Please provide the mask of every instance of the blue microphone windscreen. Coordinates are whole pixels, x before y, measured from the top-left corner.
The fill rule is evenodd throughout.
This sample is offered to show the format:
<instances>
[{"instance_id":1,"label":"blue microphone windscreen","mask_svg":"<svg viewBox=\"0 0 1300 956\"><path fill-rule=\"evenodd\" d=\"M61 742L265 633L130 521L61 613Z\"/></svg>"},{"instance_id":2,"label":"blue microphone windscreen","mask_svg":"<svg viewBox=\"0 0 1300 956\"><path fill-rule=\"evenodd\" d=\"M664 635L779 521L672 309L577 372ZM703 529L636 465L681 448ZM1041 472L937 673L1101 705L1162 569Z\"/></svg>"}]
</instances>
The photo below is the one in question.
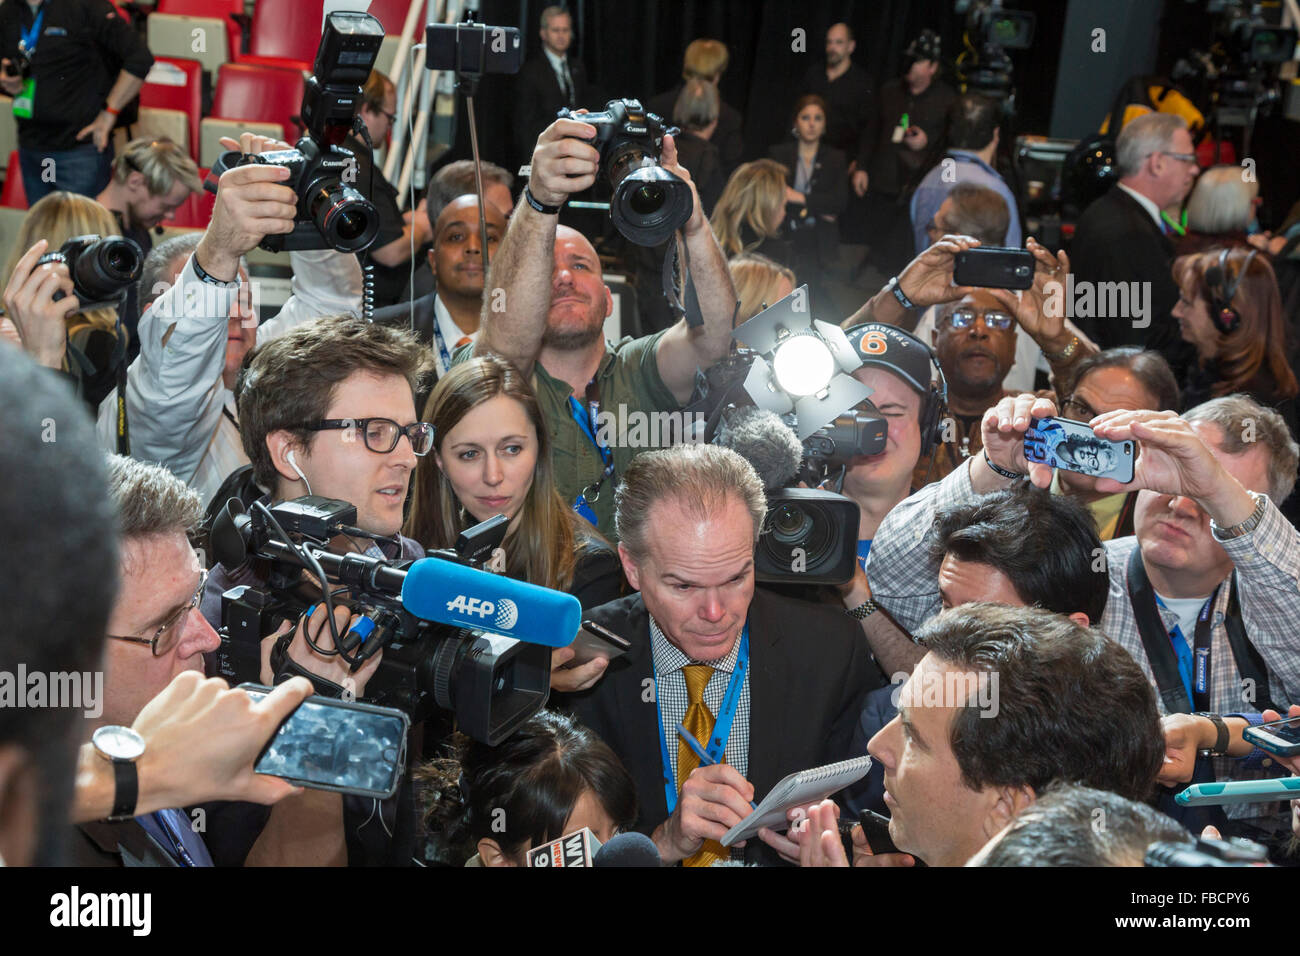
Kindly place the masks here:
<instances>
[{"instance_id":1,"label":"blue microphone windscreen","mask_svg":"<svg viewBox=\"0 0 1300 956\"><path fill-rule=\"evenodd\" d=\"M402 602L407 611L423 619L460 627L484 630L532 643L555 647L567 646L573 641L581 625L582 606L575 596L437 558L417 560L408 570L402 588Z\"/></svg>"}]
</instances>

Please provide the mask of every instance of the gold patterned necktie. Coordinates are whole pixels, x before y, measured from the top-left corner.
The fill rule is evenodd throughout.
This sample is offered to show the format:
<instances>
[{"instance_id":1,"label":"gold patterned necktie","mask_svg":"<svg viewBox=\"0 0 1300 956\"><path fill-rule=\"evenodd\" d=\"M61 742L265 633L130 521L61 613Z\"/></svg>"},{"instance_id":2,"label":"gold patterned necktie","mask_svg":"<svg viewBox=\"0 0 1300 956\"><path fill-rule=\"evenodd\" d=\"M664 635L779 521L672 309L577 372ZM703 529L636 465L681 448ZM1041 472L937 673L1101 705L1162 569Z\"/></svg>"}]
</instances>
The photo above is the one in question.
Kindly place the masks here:
<instances>
[{"instance_id":1,"label":"gold patterned necktie","mask_svg":"<svg viewBox=\"0 0 1300 956\"><path fill-rule=\"evenodd\" d=\"M715 722L715 717L703 701L703 693L714 672L714 668L706 665L688 665L682 668L687 687L688 705L685 716L682 722L684 727L702 746L707 747ZM677 776L678 794L693 770L700 765L700 757L680 736L678 742ZM730 852L715 841L706 840L700 850L682 862L684 866L708 866L718 860L726 860Z\"/></svg>"}]
</instances>

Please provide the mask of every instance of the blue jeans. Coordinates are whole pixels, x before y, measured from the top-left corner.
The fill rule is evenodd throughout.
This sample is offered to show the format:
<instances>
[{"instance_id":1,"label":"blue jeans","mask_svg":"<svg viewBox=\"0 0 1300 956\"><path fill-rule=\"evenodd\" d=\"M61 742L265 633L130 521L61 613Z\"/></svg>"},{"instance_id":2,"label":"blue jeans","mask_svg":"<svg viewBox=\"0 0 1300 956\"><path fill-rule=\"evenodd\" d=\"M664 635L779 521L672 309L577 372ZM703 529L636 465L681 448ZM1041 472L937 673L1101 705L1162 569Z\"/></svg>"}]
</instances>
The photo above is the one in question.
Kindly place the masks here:
<instances>
[{"instance_id":1,"label":"blue jeans","mask_svg":"<svg viewBox=\"0 0 1300 956\"><path fill-rule=\"evenodd\" d=\"M111 175L111 166L114 154L111 142L101 154L91 142L69 150L43 151L19 148L19 156L24 188L29 207L43 197L56 190L64 190L93 198L107 186Z\"/></svg>"}]
</instances>

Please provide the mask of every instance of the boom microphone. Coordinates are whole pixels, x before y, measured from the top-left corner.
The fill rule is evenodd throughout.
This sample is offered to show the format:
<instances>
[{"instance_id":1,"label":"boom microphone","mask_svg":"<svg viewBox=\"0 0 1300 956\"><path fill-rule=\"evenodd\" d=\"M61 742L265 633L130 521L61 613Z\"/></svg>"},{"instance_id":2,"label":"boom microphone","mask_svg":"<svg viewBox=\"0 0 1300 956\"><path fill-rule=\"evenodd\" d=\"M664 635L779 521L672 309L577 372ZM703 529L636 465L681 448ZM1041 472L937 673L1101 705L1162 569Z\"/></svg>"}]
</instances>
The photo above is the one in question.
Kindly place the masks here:
<instances>
[{"instance_id":1,"label":"boom microphone","mask_svg":"<svg viewBox=\"0 0 1300 956\"><path fill-rule=\"evenodd\" d=\"M773 412L752 406L744 406L727 413L719 426L715 440L717 444L735 451L751 463L767 491L785 488L795 477L799 471L803 455L803 447L797 435Z\"/></svg>"},{"instance_id":2,"label":"boom microphone","mask_svg":"<svg viewBox=\"0 0 1300 956\"><path fill-rule=\"evenodd\" d=\"M401 586L401 602L408 612L422 619L463 628L483 630L535 644L556 647L568 646L575 639L581 624L581 603L572 595L436 558L427 558L415 561L407 570Z\"/></svg>"}]
</instances>

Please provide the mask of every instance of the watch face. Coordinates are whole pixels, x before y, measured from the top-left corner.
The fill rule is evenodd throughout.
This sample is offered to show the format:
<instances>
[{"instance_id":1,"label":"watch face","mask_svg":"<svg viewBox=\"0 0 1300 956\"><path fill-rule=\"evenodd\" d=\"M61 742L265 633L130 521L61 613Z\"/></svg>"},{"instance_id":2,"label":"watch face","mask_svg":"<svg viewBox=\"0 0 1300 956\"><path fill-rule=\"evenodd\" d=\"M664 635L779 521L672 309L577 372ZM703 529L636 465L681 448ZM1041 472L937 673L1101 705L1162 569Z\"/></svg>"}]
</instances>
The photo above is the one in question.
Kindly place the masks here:
<instances>
[{"instance_id":1,"label":"watch face","mask_svg":"<svg viewBox=\"0 0 1300 956\"><path fill-rule=\"evenodd\" d=\"M134 761L143 754L145 747L144 739L132 729L122 726L107 726L99 729L93 734L92 741L95 747L109 759L118 760Z\"/></svg>"}]
</instances>

